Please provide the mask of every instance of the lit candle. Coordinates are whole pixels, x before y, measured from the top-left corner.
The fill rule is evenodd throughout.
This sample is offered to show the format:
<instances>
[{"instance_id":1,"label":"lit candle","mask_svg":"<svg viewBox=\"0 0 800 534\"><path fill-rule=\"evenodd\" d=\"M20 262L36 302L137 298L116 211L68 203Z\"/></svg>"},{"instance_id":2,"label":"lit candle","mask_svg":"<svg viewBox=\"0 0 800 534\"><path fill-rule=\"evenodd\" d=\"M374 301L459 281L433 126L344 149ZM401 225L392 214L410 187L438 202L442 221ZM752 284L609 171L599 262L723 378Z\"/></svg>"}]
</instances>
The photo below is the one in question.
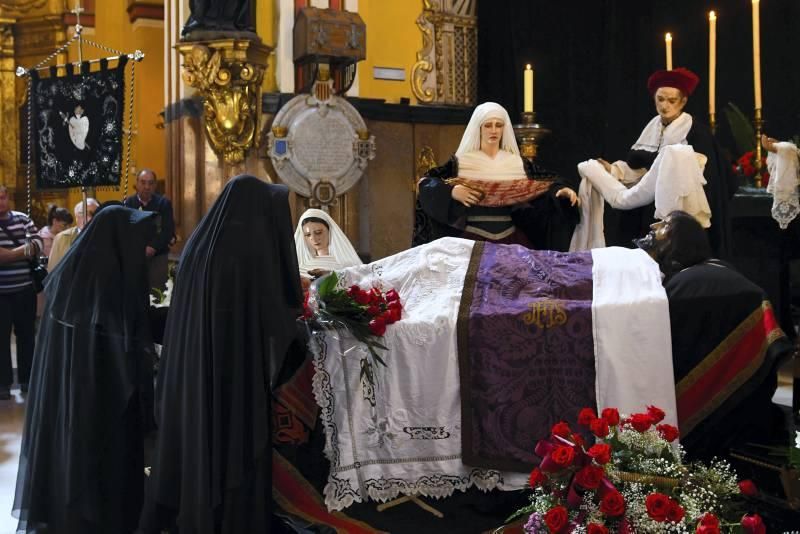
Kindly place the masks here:
<instances>
[{"instance_id":1,"label":"lit candle","mask_svg":"<svg viewBox=\"0 0 800 534\"><path fill-rule=\"evenodd\" d=\"M672 70L672 37L671 33L666 33L665 37L666 53L666 70Z\"/></svg>"},{"instance_id":2,"label":"lit candle","mask_svg":"<svg viewBox=\"0 0 800 534\"><path fill-rule=\"evenodd\" d=\"M715 114L715 88L716 66L716 15L714 11L710 11L709 16L709 72L708 76L709 80L709 114Z\"/></svg>"},{"instance_id":3,"label":"lit candle","mask_svg":"<svg viewBox=\"0 0 800 534\"><path fill-rule=\"evenodd\" d=\"M528 113L533 112L534 80L534 73L530 64L527 64L524 73L524 112Z\"/></svg>"},{"instance_id":4,"label":"lit candle","mask_svg":"<svg viewBox=\"0 0 800 534\"><path fill-rule=\"evenodd\" d=\"M752 0L753 53L754 85L755 105L755 109L762 109L761 92L760 52L760 34L759 11L760 4L759 0Z\"/></svg>"}]
</instances>

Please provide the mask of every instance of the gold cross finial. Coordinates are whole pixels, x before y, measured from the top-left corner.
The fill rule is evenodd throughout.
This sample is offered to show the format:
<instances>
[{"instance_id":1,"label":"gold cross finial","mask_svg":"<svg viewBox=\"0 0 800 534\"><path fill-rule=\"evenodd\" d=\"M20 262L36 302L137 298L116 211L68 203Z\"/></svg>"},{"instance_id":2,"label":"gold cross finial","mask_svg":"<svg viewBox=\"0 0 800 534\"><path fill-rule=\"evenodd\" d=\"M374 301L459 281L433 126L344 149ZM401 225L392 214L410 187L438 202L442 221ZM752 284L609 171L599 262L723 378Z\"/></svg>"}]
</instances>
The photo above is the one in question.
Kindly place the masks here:
<instances>
[{"instance_id":1,"label":"gold cross finial","mask_svg":"<svg viewBox=\"0 0 800 534\"><path fill-rule=\"evenodd\" d=\"M75 6L71 11L76 17L76 26L80 26L80 14L85 11L85 9L81 7L81 0L76 0L75 5Z\"/></svg>"}]
</instances>

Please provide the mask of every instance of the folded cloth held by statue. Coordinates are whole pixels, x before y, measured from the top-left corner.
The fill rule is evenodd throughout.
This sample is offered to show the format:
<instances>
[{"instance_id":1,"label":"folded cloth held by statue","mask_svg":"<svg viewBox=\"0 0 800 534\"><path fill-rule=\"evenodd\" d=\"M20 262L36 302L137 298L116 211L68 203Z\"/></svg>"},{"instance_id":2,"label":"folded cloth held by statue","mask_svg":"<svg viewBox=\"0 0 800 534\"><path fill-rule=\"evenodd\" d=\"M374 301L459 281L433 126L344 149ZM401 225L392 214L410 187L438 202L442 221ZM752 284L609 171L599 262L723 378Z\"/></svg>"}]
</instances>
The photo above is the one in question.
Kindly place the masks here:
<instances>
[{"instance_id":1,"label":"folded cloth held by statue","mask_svg":"<svg viewBox=\"0 0 800 534\"><path fill-rule=\"evenodd\" d=\"M456 177L445 180L448 185L461 185L469 188L479 193L480 199L477 205L492 207L509 206L529 201L547 192L553 181L541 180L532 180L528 178L504 179L483 179Z\"/></svg>"}]
</instances>

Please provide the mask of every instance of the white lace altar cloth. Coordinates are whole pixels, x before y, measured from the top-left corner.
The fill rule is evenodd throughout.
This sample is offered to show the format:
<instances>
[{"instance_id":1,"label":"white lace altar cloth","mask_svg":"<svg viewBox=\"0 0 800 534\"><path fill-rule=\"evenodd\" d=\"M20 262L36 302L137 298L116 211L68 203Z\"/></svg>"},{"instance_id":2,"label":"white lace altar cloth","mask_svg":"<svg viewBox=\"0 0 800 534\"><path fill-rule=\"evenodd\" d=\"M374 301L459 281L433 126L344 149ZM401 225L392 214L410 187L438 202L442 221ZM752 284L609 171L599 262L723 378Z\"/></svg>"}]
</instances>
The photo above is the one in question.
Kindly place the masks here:
<instances>
[{"instance_id":1,"label":"white lace altar cloth","mask_svg":"<svg viewBox=\"0 0 800 534\"><path fill-rule=\"evenodd\" d=\"M347 334L336 331L315 334L309 345L314 355L315 373L313 387L326 437L324 452L332 465L324 492L327 509L340 511L356 502L390 500L401 494L441 498L473 486L485 491L494 489L513 490L525 488L529 474L468 467L462 463L460 393L456 325L463 285L474 241L447 237L370 264L338 271L344 287L356 284L365 289L379 282L385 290L396 288L404 305L402 320L389 326L382 341L389 350L380 352L387 365L375 365L365 347ZM663 294L655 264L640 251L617 249L594 256L593 279L598 286L601 305L593 308L593 322L617 333L595 332L595 347L598 369L598 403L616 402L626 409L637 400L621 394L618 354L635 359L637 354L651 360L651 365L635 365L636 375L623 371L634 393L642 395L640 408L652 403L670 409L674 406L674 385L662 377L672 369L666 296L655 298L661 311L633 336L624 334L620 321L627 321L639 311L654 314L654 295ZM620 270L620 261L627 264L624 289L617 285L612 271ZM659 346L654 354L642 354L641 346ZM362 372L373 372L375 387L370 387ZM601 333L607 343L596 343ZM623 310L625 319L614 320Z\"/></svg>"}]
</instances>

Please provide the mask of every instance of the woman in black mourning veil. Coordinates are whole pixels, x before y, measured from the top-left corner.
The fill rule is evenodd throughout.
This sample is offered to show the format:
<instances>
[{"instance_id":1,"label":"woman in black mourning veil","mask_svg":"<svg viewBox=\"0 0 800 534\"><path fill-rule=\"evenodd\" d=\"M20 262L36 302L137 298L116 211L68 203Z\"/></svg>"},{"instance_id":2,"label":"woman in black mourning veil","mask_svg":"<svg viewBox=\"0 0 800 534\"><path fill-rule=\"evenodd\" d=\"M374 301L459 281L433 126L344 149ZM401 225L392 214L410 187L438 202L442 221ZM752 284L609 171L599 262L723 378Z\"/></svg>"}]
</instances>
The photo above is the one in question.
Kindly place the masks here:
<instances>
[{"instance_id":1,"label":"woman in black mourning veil","mask_svg":"<svg viewBox=\"0 0 800 534\"><path fill-rule=\"evenodd\" d=\"M45 307L36 341L13 511L20 521L18 529L25 532L69 534L122 533L134 531L143 501L143 446L141 400L152 372L151 344L147 317L148 283L144 248L157 230L153 214L115 206L98 213L47 279Z\"/></svg>"},{"instance_id":2,"label":"woman in black mourning veil","mask_svg":"<svg viewBox=\"0 0 800 534\"><path fill-rule=\"evenodd\" d=\"M181 258L167 322L157 385L159 435L141 525L144 532L155 532L177 525L180 534L269 532L271 509L271 390L295 330L294 322L302 307L302 295L286 186L267 184L251 176L240 176L229 182L189 240Z\"/></svg>"}]
</instances>

